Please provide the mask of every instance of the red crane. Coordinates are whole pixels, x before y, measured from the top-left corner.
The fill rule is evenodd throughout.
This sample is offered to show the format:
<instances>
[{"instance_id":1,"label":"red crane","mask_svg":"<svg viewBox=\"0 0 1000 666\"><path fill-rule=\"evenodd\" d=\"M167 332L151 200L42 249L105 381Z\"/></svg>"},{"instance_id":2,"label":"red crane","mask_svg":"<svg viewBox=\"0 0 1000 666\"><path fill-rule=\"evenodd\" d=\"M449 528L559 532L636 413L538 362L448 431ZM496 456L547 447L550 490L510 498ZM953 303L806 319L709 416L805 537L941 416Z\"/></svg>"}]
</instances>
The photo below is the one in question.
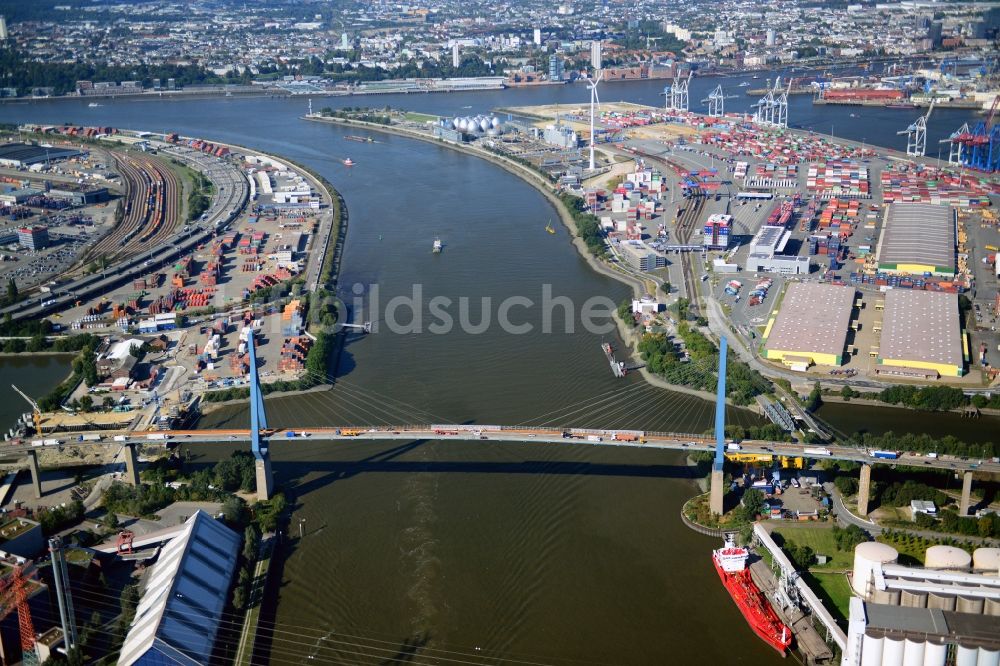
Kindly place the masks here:
<instances>
[{"instance_id":1,"label":"red crane","mask_svg":"<svg viewBox=\"0 0 1000 666\"><path fill-rule=\"evenodd\" d=\"M22 650L22 663L26 666L37 666L38 661L35 643L35 632L29 605L25 582L36 573L33 564L29 563L23 566L19 565L14 566L11 574L0 580L0 622L16 609L19 622L20 646Z\"/></svg>"}]
</instances>

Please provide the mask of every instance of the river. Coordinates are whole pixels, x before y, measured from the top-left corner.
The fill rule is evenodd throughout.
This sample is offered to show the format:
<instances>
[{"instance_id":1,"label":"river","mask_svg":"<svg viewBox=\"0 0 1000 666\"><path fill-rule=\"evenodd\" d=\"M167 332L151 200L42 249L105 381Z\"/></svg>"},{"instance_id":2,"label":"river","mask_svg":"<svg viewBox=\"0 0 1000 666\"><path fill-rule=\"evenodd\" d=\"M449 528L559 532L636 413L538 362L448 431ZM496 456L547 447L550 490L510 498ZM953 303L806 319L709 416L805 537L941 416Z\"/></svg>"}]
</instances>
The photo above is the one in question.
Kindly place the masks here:
<instances>
[{"instance_id":1,"label":"river","mask_svg":"<svg viewBox=\"0 0 1000 666\"><path fill-rule=\"evenodd\" d=\"M778 663L778 656L752 635L713 573L709 555L716 542L686 530L677 518L681 503L695 491L678 454L563 445L422 443L273 444L276 479L295 495L294 534L301 519L305 538L294 544L285 563L271 663L300 663L309 656L320 662L378 663L411 655L414 664L466 662L545 663ZM333 392L266 401L271 426L345 422L392 423L423 421L623 426L698 432L711 427L711 403L647 386L637 378L614 380L599 348L602 339L617 341L616 335L577 331L568 335L559 309L550 335L541 331L545 285L578 308L594 294L619 302L628 292L625 286L590 270L559 225L554 236L543 230L556 213L538 192L507 172L476 158L398 136L378 135L375 145L344 141L341 127L299 121L306 99L106 100L96 109L74 100L0 106L0 122L73 123L168 131L243 144L300 161L327 177L343 194L351 214L340 295L349 300L357 284L368 294L376 283L383 303L420 285L425 296L470 297L473 322L478 322L484 296L495 317L500 299L523 295L537 306L512 309L511 319L534 326L529 334L504 333L494 324L481 334L467 332L396 334L380 316L380 332L348 343L340 358ZM387 104L419 111L466 115L502 106L585 100L584 87L566 86L479 93L314 100L316 106ZM916 116L908 112L861 109L867 132L898 148L895 131ZM658 103L662 82L603 84L601 97ZM792 99L792 123L823 125L848 111L804 104ZM212 423L246 423L245 409L228 409L212 415ZM692 82L691 100L701 99L720 79ZM753 424L755 415L729 409L731 422ZM435 236L446 243L442 255L429 252ZM347 155L358 164L350 170L339 163ZM842 119L845 134L858 128ZM206 460L225 452L202 451Z\"/></svg>"},{"instance_id":2,"label":"river","mask_svg":"<svg viewBox=\"0 0 1000 666\"><path fill-rule=\"evenodd\" d=\"M13 355L3 354L0 358L0 430L6 433L22 415L31 411L30 405L11 387L12 383L33 399L37 400L47 394L60 382L66 379L71 371L72 354Z\"/></svg>"}]
</instances>

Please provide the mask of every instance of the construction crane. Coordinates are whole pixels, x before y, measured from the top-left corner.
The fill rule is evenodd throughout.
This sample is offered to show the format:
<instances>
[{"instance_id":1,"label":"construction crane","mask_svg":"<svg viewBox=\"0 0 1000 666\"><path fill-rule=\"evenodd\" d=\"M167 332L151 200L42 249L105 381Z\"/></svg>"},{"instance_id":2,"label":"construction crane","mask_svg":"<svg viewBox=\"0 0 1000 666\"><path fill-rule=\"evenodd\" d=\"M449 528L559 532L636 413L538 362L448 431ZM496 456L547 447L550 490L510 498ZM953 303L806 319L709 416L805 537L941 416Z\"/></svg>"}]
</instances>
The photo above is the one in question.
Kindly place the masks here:
<instances>
[{"instance_id":1,"label":"construction crane","mask_svg":"<svg viewBox=\"0 0 1000 666\"><path fill-rule=\"evenodd\" d=\"M35 574L34 564L30 563L23 565L15 565L9 575L0 580L0 622L16 609L18 614L20 641L20 646L22 650L22 663L26 666L38 666L34 626L29 606L25 582Z\"/></svg>"},{"instance_id":2,"label":"construction crane","mask_svg":"<svg viewBox=\"0 0 1000 666\"><path fill-rule=\"evenodd\" d=\"M897 132L897 135L907 135L907 142L906 155L916 157L923 157L926 153L926 134L927 122L930 117L936 102L936 98L931 101L927 114L920 117L912 123L904 130Z\"/></svg>"},{"instance_id":3,"label":"construction crane","mask_svg":"<svg viewBox=\"0 0 1000 666\"><path fill-rule=\"evenodd\" d=\"M32 408L32 414L34 427L36 434L41 434L41 410L37 402L22 391L17 386L12 384L12 388L30 404Z\"/></svg>"}]
</instances>

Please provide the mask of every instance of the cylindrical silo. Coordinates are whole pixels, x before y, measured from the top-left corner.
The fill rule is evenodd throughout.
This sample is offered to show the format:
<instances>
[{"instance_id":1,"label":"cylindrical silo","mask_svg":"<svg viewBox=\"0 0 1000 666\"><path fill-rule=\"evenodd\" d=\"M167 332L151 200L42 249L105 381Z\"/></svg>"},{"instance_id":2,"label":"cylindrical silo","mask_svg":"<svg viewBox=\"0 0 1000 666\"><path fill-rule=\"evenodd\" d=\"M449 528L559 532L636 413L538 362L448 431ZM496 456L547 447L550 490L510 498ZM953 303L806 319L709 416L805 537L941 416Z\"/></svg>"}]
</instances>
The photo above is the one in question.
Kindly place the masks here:
<instances>
[{"instance_id":1,"label":"cylindrical silo","mask_svg":"<svg viewBox=\"0 0 1000 666\"><path fill-rule=\"evenodd\" d=\"M903 666L903 660L905 648L903 640L896 640L886 637L884 640L883 649L882 666Z\"/></svg>"},{"instance_id":2,"label":"cylindrical silo","mask_svg":"<svg viewBox=\"0 0 1000 666\"><path fill-rule=\"evenodd\" d=\"M984 604L984 608L983 613L989 616L1000 616L1000 600L996 599L986 599Z\"/></svg>"},{"instance_id":3,"label":"cylindrical silo","mask_svg":"<svg viewBox=\"0 0 1000 666\"><path fill-rule=\"evenodd\" d=\"M949 611L954 611L956 606L956 599L955 595L934 593L932 591L927 598L927 608L944 610Z\"/></svg>"},{"instance_id":4,"label":"cylindrical silo","mask_svg":"<svg viewBox=\"0 0 1000 666\"><path fill-rule=\"evenodd\" d=\"M874 589L869 600L877 604L892 605L901 605L901 591L888 589L886 590L882 590Z\"/></svg>"},{"instance_id":5,"label":"cylindrical silo","mask_svg":"<svg viewBox=\"0 0 1000 666\"><path fill-rule=\"evenodd\" d=\"M984 613L985 604L983 598L979 597L965 596L960 595L957 597L955 610L960 613L975 614L979 615Z\"/></svg>"},{"instance_id":6,"label":"cylindrical silo","mask_svg":"<svg viewBox=\"0 0 1000 666\"><path fill-rule=\"evenodd\" d=\"M1000 548L977 548L973 554L973 568L975 572L981 573L989 575L1000 576Z\"/></svg>"},{"instance_id":7,"label":"cylindrical silo","mask_svg":"<svg viewBox=\"0 0 1000 666\"><path fill-rule=\"evenodd\" d=\"M944 666L947 656L947 644L926 643L925 648L924 659L923 666Z\"/></svg>"},{"instance_id":8,"label":"cylindrical silo","mask_svg":"<svg viewBox=\"0 0 1000 666\"><path fill-rule=\"evenodd\" d=\"M862 598L868 599L873 586L872 581L874 568L887 563L895 563L898 558L898 552L890 546L877 542L866 542L858 545L855 550L854 565L852 587L855 593Z\"/></svg>"},{"instance_id":9,"label":"cylindrical silo","mask_svg":"<svg viewBox=\"0 0 1000 666\"><path fill-rule=\"evenodd\" d=\"M884 639L880 637L873 637L866 634L863 639L861 666L880 666L882 663L883 645Z\"/></svg>"},{"instance_id":10,"label":"cylindrical silo","mask_svg":"<svg viewBox=\"0 0 1000 666\"><path fill-rule=\"evenodd\" d=\"M976 666L1000 666L1000 651L989 650L981 646L978 651L978 658Z\"/></svg>"},{"instance_id":11,"label":"cylindrical silo","mask_svg":"<svg viewBox=\"0 0 1000 666\"><path fill-rule=\"evenodd\" d=\"M926 608L928 604L928 596L926 593L906 590L901 590L899 600L899 605L906 607L917 608Z\"/></svg>"},{"instance_id":12,"label":"cylindrical silo","mask_svg":"<svg viewBox=\"0 0 1000 666\"><path fill-rule=\"evenodd\" d=\"M922 641L915 641L907 638L904 642L904 653L903 662L904 666L923 666L925 650L925 643Z\"/></svg>"},{"instance_id":13,"label":"cylindrical silo","mask_svg":"<svg viewBox=\"0 0 1000 666\"><path fill-rule=\"evenodd\" d=\"M972 559L971 555L964 550L956 547L943 545L936 545L927 549L925 555L925 567L931 569L961 571L967 571L971 568Z\"/></svg>"},{"instance_id":14,"label":"cylindrical silo","mask_svg":"<svg viewBox=\"0 0 1000 666\"><path fill-rule=\"evenodd\" d=\"M957 648L956 653L955 666L977 666L978 658L978 648L974 647L970 648L959 645Z\"/></svg>"}]
</instances>

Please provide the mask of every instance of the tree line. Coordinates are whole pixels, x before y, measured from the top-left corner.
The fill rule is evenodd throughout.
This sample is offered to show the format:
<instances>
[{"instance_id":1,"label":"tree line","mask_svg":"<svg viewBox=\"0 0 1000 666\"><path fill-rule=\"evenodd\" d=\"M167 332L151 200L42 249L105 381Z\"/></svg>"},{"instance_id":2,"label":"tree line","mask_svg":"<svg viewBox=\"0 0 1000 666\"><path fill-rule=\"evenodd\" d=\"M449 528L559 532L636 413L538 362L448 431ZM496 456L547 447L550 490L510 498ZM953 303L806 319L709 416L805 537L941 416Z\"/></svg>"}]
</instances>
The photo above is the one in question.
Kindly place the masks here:
<instances>
[{"instance_id":1,"label":"tree line","mask_svg":"<svg viewBox=\"0 0 1000 666\"><path fill-rule=\"evenodd\" d=\"M13 47L0 48L0 76L5 86L17 88L19 95L29 94L35 87L51 87L56 96L75 91L77 81L84 80L99 82L110 81L116 82L138 80L146 87L151 87L153 78L158 78L164 86L168 78L173 78L178 86L196 84L221 83L226 81L198 65L163 65L140 64L124 67L98 63L76 62L36 62L25 53Z\"/></svg>"}]
</instances>

